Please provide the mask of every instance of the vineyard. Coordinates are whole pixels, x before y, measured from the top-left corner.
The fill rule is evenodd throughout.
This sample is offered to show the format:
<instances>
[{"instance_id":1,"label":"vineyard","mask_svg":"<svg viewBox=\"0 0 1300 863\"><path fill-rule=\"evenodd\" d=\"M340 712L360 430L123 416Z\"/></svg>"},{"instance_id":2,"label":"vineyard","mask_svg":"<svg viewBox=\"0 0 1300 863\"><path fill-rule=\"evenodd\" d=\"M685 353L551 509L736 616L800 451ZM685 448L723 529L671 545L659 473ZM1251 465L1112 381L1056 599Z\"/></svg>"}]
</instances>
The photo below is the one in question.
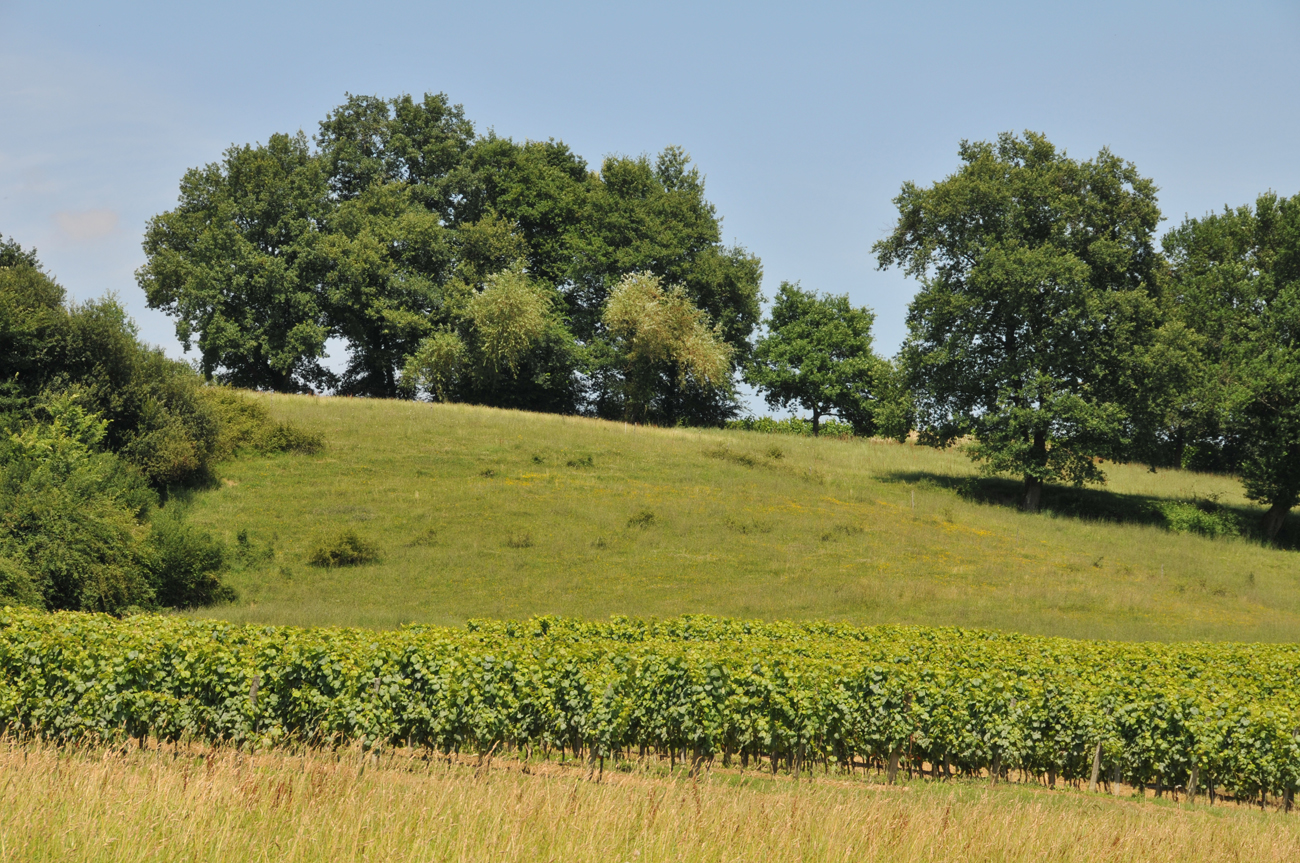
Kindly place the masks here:
<instances>
[{"instance_id":1,"label":"vineyard","mask_svg":"<svg viewBox=\"0 0 1300 863\"><path fill-rule=\"evenodd\" d=\"M909 771L931 776L988 776L1098 784L1122 782L1161 793L1175 789L1291 808L1300 775L1300 645L1093 643L960 629L748 622L694 616L654 622L623 618L600 624L544 617L524 622L473 622L464 630L418 627L392 631L258 627L143 616L120 620L104 616L0 610L0 733L58 741L197 741L257 748L310 746L421 747L441 753L504 753L586 758L595 772L608 762L655 756L696 769L708 762L774 771Z\"/></svg>"}]
</instances>

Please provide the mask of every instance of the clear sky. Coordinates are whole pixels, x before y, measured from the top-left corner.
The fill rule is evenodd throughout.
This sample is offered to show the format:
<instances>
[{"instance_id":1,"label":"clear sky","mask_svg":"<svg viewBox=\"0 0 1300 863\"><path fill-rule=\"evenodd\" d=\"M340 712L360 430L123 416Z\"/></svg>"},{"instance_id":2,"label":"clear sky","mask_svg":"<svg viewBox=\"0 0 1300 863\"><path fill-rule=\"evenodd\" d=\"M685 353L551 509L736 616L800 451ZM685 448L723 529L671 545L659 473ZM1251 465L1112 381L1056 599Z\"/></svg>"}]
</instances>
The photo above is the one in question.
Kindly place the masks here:
<instances>
[{"instance_id":1,"label":"clear sky","mask_svg":"<svg viewBox=\"0 0 1300 863\"><path fill-rule=\"evenodd\" d=\"M480 128L518 139L561 138L596 167L605 154L655 153L670 143L686 147L707 177L708 194L724 218L724 234L763 258L767 296L785 279L875 308L879 349L892 355L903 338L905 309L915 287L896 272L877 272L869 249L896 217L891 200L906 179L928 184L955 170L960 139L989 139L1007 130L1037 130L1078 158L1107 146L1158 182L1166 228L1185 216L1248 202L1265 190L1300 193L1300 0L1141 2L684 3L334 2L0 2L0 232L32 247L75 298L118 293L147 339L180 356L170 319L145 308L132 274L143 261L140 242L146 219L173 206L184 170L219 158L223 148L301 129L310 134L347 92L385 96L445 91Z\"/></svg>"}]
</instances>

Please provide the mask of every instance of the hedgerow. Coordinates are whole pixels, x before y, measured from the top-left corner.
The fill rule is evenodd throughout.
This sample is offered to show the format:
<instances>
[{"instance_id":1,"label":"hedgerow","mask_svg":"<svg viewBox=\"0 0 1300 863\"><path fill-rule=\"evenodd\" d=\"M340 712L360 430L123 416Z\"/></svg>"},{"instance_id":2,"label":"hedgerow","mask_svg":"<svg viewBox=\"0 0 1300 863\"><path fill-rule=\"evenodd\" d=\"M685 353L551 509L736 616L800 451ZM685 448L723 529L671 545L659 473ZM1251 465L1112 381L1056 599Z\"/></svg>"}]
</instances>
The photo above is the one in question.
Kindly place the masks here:
<instances>
[{"instance_id":1,"label":"hedgerow","mask_svg":"<svg viewBox=\"0 0 1300 863\"><path fill-rule=\"evenodd\" d=\"M0 731L60 740L184 739L258 747L282 745L411 745L444 752L482 752L515 748L578 753L596 759L653 753L697 762L717 756L795 770L882 764L898 769L929 764L936 773L1053 775L1067 780L1088 780L1095 765L1101 779L1167 788L1197 786L1251 800L1274 794L1289 802L1300 782L1300 645L1084 642L972 630L749 622L691 616L659 622L619 619L600 624L542 617L526 622L471 622L466 630L417 627L388 632L243 626L142 615L122 621L102 615L5 609L0 615Z\"/></svg>"}]
</instances>

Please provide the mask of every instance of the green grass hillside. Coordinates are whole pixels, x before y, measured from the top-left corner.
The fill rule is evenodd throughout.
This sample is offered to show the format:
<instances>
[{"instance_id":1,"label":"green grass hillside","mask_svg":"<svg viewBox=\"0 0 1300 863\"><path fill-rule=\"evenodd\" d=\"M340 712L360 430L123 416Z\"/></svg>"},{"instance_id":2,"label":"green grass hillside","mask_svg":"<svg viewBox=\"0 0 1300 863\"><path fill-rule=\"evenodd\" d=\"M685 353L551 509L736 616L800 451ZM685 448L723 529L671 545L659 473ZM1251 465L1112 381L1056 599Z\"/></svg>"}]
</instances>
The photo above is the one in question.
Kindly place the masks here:
<instances>
[{"instance_id":1,"label":"green grass hillside","mask_svg":"<svg viewBox=\"0 0 1300 863\"><path fill-rule=\"evenodd\" d=\"M963 454L879 441L798 438L749 432L646 428L586 419L459 406L335 398L262 396L275 417L324 434L327 448L319 456L246 457L222 464L219 488L195 494L188 503L194 521L227 538L238 555L230 579L241 600L199 613L235 621L388 627L411 621L454 624L471 617L670 615L694 612L743 617L835 619L854 622L977 626L1078 637L1136 639L1300 640L1300 555L1234 536L1214 538L1170 529L1170 525L1213 531L1257 516L1233 478L1110 464L1104 490L1059 490L1045 498L1056 514L1026 515L1009 506L1015 485L978 478ZM348 529L378 550L376 563L325 569L307 564L314 547Z\"/></svg>"}]
</instances>

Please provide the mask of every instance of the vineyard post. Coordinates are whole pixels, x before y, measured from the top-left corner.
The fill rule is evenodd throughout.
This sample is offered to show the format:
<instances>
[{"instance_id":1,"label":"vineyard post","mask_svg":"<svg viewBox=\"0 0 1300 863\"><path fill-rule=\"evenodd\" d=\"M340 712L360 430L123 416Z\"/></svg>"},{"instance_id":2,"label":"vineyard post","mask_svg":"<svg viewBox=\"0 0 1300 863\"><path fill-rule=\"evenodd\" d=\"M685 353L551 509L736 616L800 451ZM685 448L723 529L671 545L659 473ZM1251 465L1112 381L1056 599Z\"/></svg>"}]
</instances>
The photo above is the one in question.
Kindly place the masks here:
<instances>
[{"instance_id":1,"label":"vineyard post","mask_svg":"<svg viewBox=\"0 0 1300 863\"><path fill-rule=\"evenodd\" d=\"M1196 795L1198 782L1199 765L1194 762L1190 769L1187 791L1188 803L1194 803Z\"/></svg>"},{"instance_id":2,"label":"vineyard post","mask_svg":"<svg viewBox=\"0 0 1300 863\"><path fill-rule=\"evenodd\" d=\"M1001 753L995 748L993 752L992 762L990 768L990 776L991 784L996 784L1000 775L1001 769Z\"/></svg>"},{"instance_id":3,"label":"vineyard post","mask_svg":"<svg viewBox=\"0 0 1300 863\"><path fill-rule=\"evenodd\" d=\"M1101 765L1102 741L1099 740L1096 745L1093 756L1091 768L1091 773L1089 785L1089 793L1095 793L1097 789Z\"/></svg>"},{"instance_id":4,"label":"vineyard post","mask_svg":"<svg viewBox=\"0 0 1300 863\"><path fill-rule=\"evenodd\" d=\"M887 779L889 785L895 784L898 769L901 750L896 747L890 750L887 772Z\"/></svg>"}]
</instances>

